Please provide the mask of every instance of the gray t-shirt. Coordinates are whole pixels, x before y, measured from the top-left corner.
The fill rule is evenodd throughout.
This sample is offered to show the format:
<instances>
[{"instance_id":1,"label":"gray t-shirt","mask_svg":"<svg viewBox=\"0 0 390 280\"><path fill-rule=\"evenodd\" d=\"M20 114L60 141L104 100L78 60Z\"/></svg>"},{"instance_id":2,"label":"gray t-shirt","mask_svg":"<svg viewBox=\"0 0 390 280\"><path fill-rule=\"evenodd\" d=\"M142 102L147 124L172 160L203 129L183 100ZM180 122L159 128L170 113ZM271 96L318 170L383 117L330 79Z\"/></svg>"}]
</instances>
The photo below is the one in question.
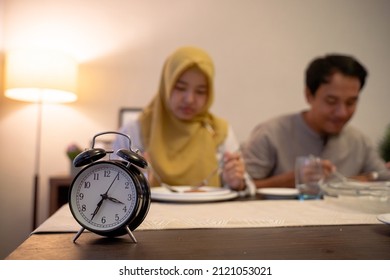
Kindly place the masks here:
<instances>
[{"instance_id":1,"label":"gray t-shirt","mask_svg":"<svg viewBox=\"0 0 390 280\"><path fill-rule=\"evenodd\" d=\"M267 122L257 125L252 132L249 138L243 145L243 156L246 163L247 171L253 179L262 179L294 170L295 161L298 156L304 156L311 155L330 160L336 167L339 172L346 176L355 176L364 173L375 171L379 171L383 179L389 179L390 175L383 161L369 139L356 129L350 126L346 126L340 134L324 139L307 125L303 118L302 113L298 113L278 117Z\"/></svg>"}]
</instances>

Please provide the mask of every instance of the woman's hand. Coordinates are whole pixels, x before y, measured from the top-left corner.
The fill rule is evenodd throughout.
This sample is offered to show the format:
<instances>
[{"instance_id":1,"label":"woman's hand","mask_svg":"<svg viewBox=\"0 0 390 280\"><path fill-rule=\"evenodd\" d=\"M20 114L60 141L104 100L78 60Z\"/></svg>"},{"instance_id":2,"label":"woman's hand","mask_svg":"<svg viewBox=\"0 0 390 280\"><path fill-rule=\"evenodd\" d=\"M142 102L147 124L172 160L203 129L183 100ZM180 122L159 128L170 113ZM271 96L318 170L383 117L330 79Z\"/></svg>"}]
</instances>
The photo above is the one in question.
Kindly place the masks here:
<instances>
[{"instance_id":1,"label":"woman's hand","mask_svg":"<svg viewBox=\"0 0 390 280\"><path fill-rule=\"evenodd\" d=\"M223 159L224 164L223 165L222 176L224 183L228 184L232 189L237 190L241 190L245 189L245 183L244 178L245 168L244 163L242 159L240 154L238 152L234 153L225 152Z\"/></svg>"}]
</instances>

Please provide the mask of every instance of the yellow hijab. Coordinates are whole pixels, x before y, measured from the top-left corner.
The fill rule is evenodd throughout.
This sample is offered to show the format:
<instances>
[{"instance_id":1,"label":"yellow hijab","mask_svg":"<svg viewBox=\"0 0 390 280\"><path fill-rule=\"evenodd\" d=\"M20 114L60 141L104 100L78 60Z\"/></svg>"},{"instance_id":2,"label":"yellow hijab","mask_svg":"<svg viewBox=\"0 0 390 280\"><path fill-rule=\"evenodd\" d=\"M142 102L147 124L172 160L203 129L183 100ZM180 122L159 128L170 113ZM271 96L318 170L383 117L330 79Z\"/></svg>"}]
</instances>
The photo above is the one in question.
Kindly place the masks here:
<instances>
[{"instance_id":1,"label":"yellow hijab","mask_svg":"<svg viewBox=\"0 0 390 280\"><path fill-rule=\"evenodd\" d=\"M140 116L141 134L143 144L149 160L155 171L161 178L164 183L177 186L197 184L208 176L218 165L216 154L217 148L227 136L227 123L209 112L214 98L213 82L214 74L213 62L207 53L196 47L181 47L167 58L163 67L159 89L156 95ZM192 67L198 67L206 76L208 80L208 99L204 110L191 121L183 121L176 118L169 108L169 100L171 92L177 80L183 72ZM217 174L207 182L211 186L220 186L221 182ZM151 185L158 185L157 180L150 179Z\"/></svg>"}]
</instances>

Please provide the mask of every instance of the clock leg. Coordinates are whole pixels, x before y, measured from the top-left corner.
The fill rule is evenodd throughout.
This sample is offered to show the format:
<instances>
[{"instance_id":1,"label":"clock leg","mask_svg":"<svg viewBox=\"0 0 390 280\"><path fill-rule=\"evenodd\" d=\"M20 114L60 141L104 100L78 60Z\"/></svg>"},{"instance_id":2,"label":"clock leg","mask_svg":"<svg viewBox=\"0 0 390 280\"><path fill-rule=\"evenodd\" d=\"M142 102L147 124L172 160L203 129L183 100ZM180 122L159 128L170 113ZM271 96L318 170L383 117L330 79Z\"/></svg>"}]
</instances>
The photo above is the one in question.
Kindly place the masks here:
<instances>
[{"instance_id":1,"label":"clock leg","mask_svg":"<svg viewBox=\"0 0 390 280\"><path fill-rule=\"evenodd\" d=\"M74 238L73 241L74 244L78 238L83 232L85 229L83 226L77 233Z\"/></svg>"},{"instance_id":2,"label":"clock leg","mask_svg":"<svg viewBox=\"0 0 390 280\"><path fill-rule=\"evenodd\" d=\"M126 228L126 229L130 237L134 243L137 243L137 241L135 237L127 225Z\"/></svg>"}]
</instances>

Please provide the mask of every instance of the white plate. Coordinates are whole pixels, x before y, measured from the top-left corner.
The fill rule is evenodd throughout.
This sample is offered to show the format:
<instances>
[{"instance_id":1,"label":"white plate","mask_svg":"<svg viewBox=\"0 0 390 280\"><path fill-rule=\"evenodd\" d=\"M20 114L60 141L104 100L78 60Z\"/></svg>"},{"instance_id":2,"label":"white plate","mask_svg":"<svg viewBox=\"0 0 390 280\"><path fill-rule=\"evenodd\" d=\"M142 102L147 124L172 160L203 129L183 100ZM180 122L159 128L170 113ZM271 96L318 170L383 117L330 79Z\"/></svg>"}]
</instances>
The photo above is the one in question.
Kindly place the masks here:
<instances>
[{"instance_id":1,"label":"white plate","mask_svg":"<svg viewBox=\"0 0 390 280\"><path fill-rule=\"evenodd\" d=\"M386 214L381 214L377 216L377 219L382 222L386 224L390 224L390 213Z\"/></svg>"},{"instance_id":2,"label":"white plate","mask_svg":"<svg viewBox=\"0 0 390 280\"><path fill-rule=\"evenodd\" d=\"M357 196L355 197L365 196L375 198L386 199L390 194L390 184L388 181L368 182L363 182L347 181L345 182L329 182L321 186L325 194L336 197L341 195L348 196Z\"/></svg>"},{"instance_id":3,"label":"white plate","mask_svg":"<svg viewBox=\"0 0 390 280\"><path fill-rule=\"evenodd\" d=\"M198 188L199 191L193 191L192 193L191 189L194 187L188 186L173 186L171 187L178 191L178 193L171 192L171 191L166 188L162 187L154 187L150 190L160 193L179 194L177 193L184 194L188 194L200 196L220 195L227 194L231 192L231 190L226 188L213 187L209 186L203 186Z\"/></svg>"},{"instance_id":4,"label":"white plate","mask_svg":"<svg viewBox=\"0 0 390 280\"><path fill-rule=\"evenodd\" d=\"M291 188L259 188L261 189L257 189L257 193L268 197L283 198L293 198L297 197L299 193L297 189Z\"/></svg>"},{"instance_id":5,"label":"white plate","mask_svg":"<svg viewBox=\"0 0 390 280\"><path fill-rule=\"evenodd\" d=\"M238 193L228 189L224 189L213 187L202 187L199 189L204 191L202 192L184 192L192 187L179 186L181 187L174 186L181 191L179 192L172 192L167 189L163 187L151 187L151 196L152 200L160 201L175 202L201 202L218 201L229 200L237 197Z\"/></svg>"}]
</instances>

